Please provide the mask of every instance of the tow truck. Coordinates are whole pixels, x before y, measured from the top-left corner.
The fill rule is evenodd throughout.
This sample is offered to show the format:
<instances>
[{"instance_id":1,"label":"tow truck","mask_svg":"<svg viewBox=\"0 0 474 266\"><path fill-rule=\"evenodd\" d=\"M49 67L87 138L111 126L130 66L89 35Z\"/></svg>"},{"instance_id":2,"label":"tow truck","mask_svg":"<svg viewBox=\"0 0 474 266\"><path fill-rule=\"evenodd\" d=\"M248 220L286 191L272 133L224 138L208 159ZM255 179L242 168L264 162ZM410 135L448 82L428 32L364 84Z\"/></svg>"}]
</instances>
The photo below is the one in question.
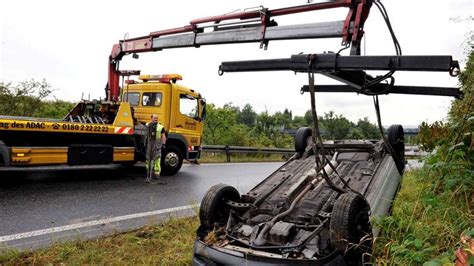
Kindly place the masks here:
<instances>
[{"instance_id":1,"label":"tow truck","mask_svg":"<svg viewBox=\"0 0 474 266\"><path fill-rule=\"evenodd\" d=\"M176 83L183 78L177 74L153 75L140 75L140 71L121 71L120 75L127 78L123 83L120 101L110 99L106 101L90 100L84 100L80 102L62 119L49 119L25 117L0 116L0 167L29 167L49 165L67 165L71 166L116 164L131 165L144 160L144 125L149 121L152 114L158 114L161 122L169 132L167 147L163 152L163 159L162 164L163 174L172 175L178 172L184 159L192 161L199 158L203 127L202 122L205 112L205 101L199 93ZM129 78L133 75L138 75L138 81Z\"/></svg>"}]
</instances>

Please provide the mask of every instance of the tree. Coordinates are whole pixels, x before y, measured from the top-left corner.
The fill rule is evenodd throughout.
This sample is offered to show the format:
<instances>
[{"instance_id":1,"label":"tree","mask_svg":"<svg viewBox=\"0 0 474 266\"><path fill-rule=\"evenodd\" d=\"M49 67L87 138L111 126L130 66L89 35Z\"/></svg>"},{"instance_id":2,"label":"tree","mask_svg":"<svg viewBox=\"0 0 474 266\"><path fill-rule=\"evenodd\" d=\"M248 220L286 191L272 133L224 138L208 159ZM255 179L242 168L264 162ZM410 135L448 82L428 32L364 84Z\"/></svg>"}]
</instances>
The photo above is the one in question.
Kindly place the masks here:
<instances>
[{"instance_id":1,"label":"tree","mask_svg":"<svg viewBox=\"0 0 474 266\"><path fill-rule=\"evenodd\" d=\"M274 146L272 140L266 135L262 133L259 134L253 137L255 137L255 141L252 146L263 147L270 147Z\"/></svg>"},{"instance_id":2,"label":"tree","mask_svg":"<svg viewBox=\"0 0 474 266\"><path fill-rule=\"evenodd\" d=\"M215 104L208 104L206 108L207 113L207 117L204 123L204 140L206 144L221 144L220 141L222 138L224 132L228 130L230 126L236 125L236 118L237 116L233 109L228 105L221 108L215 107Z\"/></svg>"},{"instance_id":3,"label":"tree","mask_svg":"<svg viewBox=\"0 0 474 266\"><path fill-rule=\"evenodd\" d=\"M253 109L253 108L250 104L246 104L242 109L238 115L237 118L237 122L243 124L248 125L246 126L251 127L255 126L257 115L257 114Z\"/></svg>"},{"instance_id":4,"label":"tree","mask_svg":"<svg viewBox=\"0 0 474 266\"><path fill-rule=\"evenodd\" d=\"M241 111L240 112L240 107L236 106L233 105L232 102L230 102L225 104L224 104L223 108L231 111L235 113L237 118L239 116Z\"/></svg>"},{"instance_id":5,"label":"tree","mask_svg":"<svg viewBox=\"0 0 474 266\"><path fill-rule=\"evenodd\" d=\"M449 116L450 122L455 121L461 125L459 132L473 131L472 128L474 112L474 70L474 52L471 51L468 57L465 70L460 73L459 80L462 85L463 89L463 100L453 101L451 108L449 112ZM455 141L459 141L462 137L461 132L459 135ZM474 138L474 137L471 132L471 138ZM470 145L474 145L474 142ZM472 37L472 31L471 34Z\"/></svg>"},{"instance_id":6,"label":"tree","mask_svg":"<svg viewBox=\"0 0 474 266\"><path fill-rule=\"evenodd\" d=\"M474 130L474 97L473 93L474 85L474 52L470 52L465 70L461 72L459 78L462 88L463 94L463 98L452 102L447 122L437 121L432 124L424 122L420 125L420 131L418 135L420 141L424 149L430 151L437 147L444 146L449 148L449 154L464 147L461 146L467 147L467 156L473 163L474 159ZM454 146L449 147L449 144Z\"/></svg>"},{"instance_id":7,"label":"tree","mask_svg":"<svg viewBox=\"0 0 474 266\"><path fill-rule=\"evenodd\" d=\"M74 107L74 104L70 102L56 99L52 100L47 99L52 95L53 91L48 83L44 79L40 82L33 80L21 82L15 85L11 83L0 83L0 114L15 116L24 116L48 118L64 118L70 110Z\"/></svg>"},{"instance_id":8,"label":"tree","mask_svg":"<svg viewBox=\"0 0 474 266\"><path fill-rule=\"evenodd\" d=\"M309 111L306 111L304 115L304 119L307 125L312 125L313 123L313 119L312 117L311 110L307 110Z\"/></svg>"},{"instance_id":9,"label":"tree","mask_svg":"<svg viewBox=\"0 0 474 266\"><path fill-rule=\"evenodd\" d=\"M380 132L377 126L369 121L367 117L364 117L364 119L359 119L357 123L356 128L361 134L362 139L363 138L370 139L379 139L380 137Z\"/></svg>"},{"instance_id":10,"label":"tree","mask_svg":"<svg viewBox=\"0 0 474 266\"><path fill-rule=\"evenodd\" d=\"M346 138L350 132L353 125L349 120L341 115L336 115L334 111L330 111L329 113L325 113L323 118L321 122L321 125L323 129L323 135L326 139L337 140Z\"/></svg>"},{"instance_id":11,"label":"tree","mask_svg":"<svg viewBox=\"0 0 474 266\"><path fill-rule=\"evenodd\" d=\"M230 127L228 133L224 134L224 138L222 140L226 145L243 146L252 146L252 137L249 129L246 125L242 124L237 124Z\"/></svg>"},{"instance_id":12,"label":"tree","mask_svg":"<svg viewBox=\"0 0 474 266\"><path fill-rule=\"evenodd\" d=\"M276 147L291 147L293 144L293 138L286 133L294 131L298 128L304 126L312 126L313 122L311 112L307 111L303 117L299 116L293 117L292 112L287 109L270 114L267 110L257 115L250 104L246 104L243 109L229 103L220 108L216 107L210 103L208 106L208 116L205 121L204 140L206 144L232 145L245 146ZM326 139L375 139L379 138L378 128L369 122L368 118L361 119L355 124L350 121L342 115L338 115L333 110L319 118L322 136Z\"/></svg>"},{"instance_id":13,"label":"tree","mask_svg":"<svg viewBox=\"0 0 474 266\"><path fill-rule=\"evenodd\" d=\"M350 139L355 139L353 140L362 139L367 139L363 134L359 128L355 127L356 128L352 128L351 132L348 134L347 138Z\"/></svg>"},{"instance_id":14,"label":"tree","mask_svg":"<svg viewBox=\"0 0 474 266\"><path fill-rule=\"evenodd\" d=\"M50 96L53 91L48 83L44 79L40 82L33 80L21 82L15 85L11 83L0 83L0 114L19 116L35 116L42 105L42 100Z\"/></svg>"},{"instance_id":15,"label":"tree","mask_svg":"<svg viewBox=\"0 0 474 266\"><path fill-rule=\"evenodd\" d=\"M270 115L267 110L258 115L257 118L257 123L255 128L257 133L262 133L268 136L271 136L275 131L279 131L278 125L276 124L276 120L274 116Z\"/></svg>"},{"instance_id":16,"label":"tree","mask_svg":"<svg viewBox=\"0 0 474 266\"><path fill-rule=\"evenodd\" d=\"M277 125L281 128L283 129L287 129L291 127L292 119L292 112L287 109L285 109L284 112L276 112L273 116Z\"/></svg>"},{"instance_id":17,"label":"tree","mask_svg":"<svg viewBox=\"0 0 474 266\"><path fill-rule=\"evenodd\" d=\"M204 144L244 146L249 146L252 142L251 130L247 125L236 122L240 112L240 108L229 103L220 108L212 104L208 104L207 111L207 117L204 123Z\"/></svg>"},{"instance_id":18,"label":"tree","mask_svg":"<svg viewBox=\"0 0 474 266\"><path fill-rule=\"evenodd\" d=\"M304 126L308 126L310 124L307 124L307 123L303 116L295 116L292 121L292 128L296 129Z\"/></svg>"}]
</instances>

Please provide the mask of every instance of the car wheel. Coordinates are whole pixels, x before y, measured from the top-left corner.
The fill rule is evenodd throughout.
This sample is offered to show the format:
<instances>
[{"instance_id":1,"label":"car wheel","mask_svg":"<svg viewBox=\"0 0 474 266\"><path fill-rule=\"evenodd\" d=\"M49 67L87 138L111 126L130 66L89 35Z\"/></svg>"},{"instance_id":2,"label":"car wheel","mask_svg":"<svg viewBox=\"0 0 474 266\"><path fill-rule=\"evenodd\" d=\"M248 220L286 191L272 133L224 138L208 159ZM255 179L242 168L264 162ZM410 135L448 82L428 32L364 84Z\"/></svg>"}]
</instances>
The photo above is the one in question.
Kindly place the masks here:
<instances>
[{"instance_id":1,"label":"car wheel","mask_svg":"<svg viewBox=\"0 0 474 266\"><path fill-rule=\"evenodd\" d=\"M405 166L405 153L404 134L404 130L402 126L397 124L396 125L392 125L388 128L387 133L387 139L389 143L393 148L399 160L395 160L396 162L397 168L401 174L403 173Z\"/></svg>"},{"instance_id":2,"label":"car wheel","mask_svg":"<svg viewBox=\"0 0 474 266\"><path fill-rule=\"evenodd\" d=\"M344 193L336 201L333 207L330 222L330 237L331 245L344 255L345 260L351 265L362 265L363 254L371 252L372 240L372 232L369 218L370 216L370 208L368 203L361 195L353 193Z\"/></svg>"},{"instance_id":3,"label":"car wheel","mask_svg":"<svg viewBox=\"0 0 474 266\"><path fill-rule=\"evenodd\" d=\"M302 127L298 129L295 136L295 148L296 152L301 153L303 153L305 150L307 146L307 145L308 136L309 138L312 134L312 130L308 127Z\"/></svg>"},{"instance_id":4,"label":"car wheel","mask_svg":"<svg viewBox=\"0 0 474 266\"><path fill-rule=\"evenodd\" d=\"M236 201L240 201L240 194L234 187L223 184L218 184L211 187L206 193L201 202L199 215L201 223L201 225L209 229L213 228L215 223L226 223L230 212L230 207L225 203L229 200Z\"/></svg>"},{"instance_id":5,"label":"car wheel","mask_svg":"<svg viewBox=\"0 0 474 266\"><path fill-rule=\"evenodd\" d=\"M173 175L177 173L180 169L182 166L183 160L183 156L181 152L177 147L173 146L167 146L162 155L161 162L162 174L165 175Z\"/></svg>"}]
</instances>

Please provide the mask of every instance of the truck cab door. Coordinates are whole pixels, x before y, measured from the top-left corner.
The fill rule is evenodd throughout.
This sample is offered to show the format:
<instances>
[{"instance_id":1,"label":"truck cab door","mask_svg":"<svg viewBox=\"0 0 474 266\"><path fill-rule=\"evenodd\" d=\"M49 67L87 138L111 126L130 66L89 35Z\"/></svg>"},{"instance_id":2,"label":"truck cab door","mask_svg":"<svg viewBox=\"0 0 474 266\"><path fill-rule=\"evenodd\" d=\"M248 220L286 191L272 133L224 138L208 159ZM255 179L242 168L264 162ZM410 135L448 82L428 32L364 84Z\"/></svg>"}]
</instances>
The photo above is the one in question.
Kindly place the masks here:
<instances>
[{"instance_id":1,"label":"truck cab door","mask_svg":"<svg viewBox=\"0 0 474 266\"><path fill-rule=\"evenodd\" d=\"M173 92L173 106L175 107L172 111L172 125L171 129L176 133L184 135L187 141L189 146L196 146L200 145L200 142L202 130L202 122L201 122L199 109L200 107L198 98L177 87Z\"/></svg>"}]
</instances>

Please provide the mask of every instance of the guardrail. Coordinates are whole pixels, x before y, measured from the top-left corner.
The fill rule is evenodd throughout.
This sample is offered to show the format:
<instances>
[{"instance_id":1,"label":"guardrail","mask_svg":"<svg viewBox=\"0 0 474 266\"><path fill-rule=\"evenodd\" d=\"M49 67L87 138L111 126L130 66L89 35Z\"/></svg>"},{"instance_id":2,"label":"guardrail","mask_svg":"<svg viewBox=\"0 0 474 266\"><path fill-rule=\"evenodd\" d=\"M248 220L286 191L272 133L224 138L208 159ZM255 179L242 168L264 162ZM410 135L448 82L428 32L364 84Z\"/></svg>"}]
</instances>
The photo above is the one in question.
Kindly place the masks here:
<instances>
[{"instance_id":1,"label":"guardrail","mask_svg":"<svg viewBox=\"0 0 474 266\"><path fill-rule=\"evenodd\" d=\"M252 154L291 154L296 153L294 149L279 148L249 147L234 146L224 145L203 145L201 151L206 152L225 153L227 158L227 162L230 162L231 154L245 153Z\"/></svg>"},{"instance_id":2,"label":"guardrail","mask_svg":"<svg viewBox=\"0 0 474 266\"><path fill-rule=\"evenodd\" d=\"M405 149L405 156L412 156L416 157L420 156L423 157L428 155L429 153L425 151L421 150L420 150L419 146L406 146Z\"/></svg>"},{"instance_id":3,"label":"guardrail","mask_svg":"<svg viewBox=\"0 0 474 266\"><path fill-rule=\"evenodd\" d=\"M295 149L281 148L275 148L253 147L232 146L226 145L202 145L202 151L204 152L225 153L227 162L230 162L231 154L241 154L245 153L250 154L291 154L295 153ZM406 146L405 149L406 155L413 156L423 156L428 153L419 151L418 146Z\"/></svg>"}]
</instances>

